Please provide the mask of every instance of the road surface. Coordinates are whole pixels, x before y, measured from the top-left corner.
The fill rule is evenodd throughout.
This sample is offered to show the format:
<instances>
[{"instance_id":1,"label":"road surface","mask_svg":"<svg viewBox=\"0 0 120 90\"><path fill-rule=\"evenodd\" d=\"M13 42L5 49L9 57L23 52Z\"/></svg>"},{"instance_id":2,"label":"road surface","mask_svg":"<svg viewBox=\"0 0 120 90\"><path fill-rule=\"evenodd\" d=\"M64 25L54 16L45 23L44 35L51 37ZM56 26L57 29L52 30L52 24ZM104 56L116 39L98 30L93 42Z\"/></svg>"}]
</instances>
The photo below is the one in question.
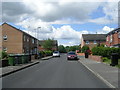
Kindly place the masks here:
<instances>
[{"instance_id":1,"label":"road surface","mask_svg":"<svg viewBox=\"0 0 120 90\"><path fill-rule=\"evenodd\" d=\"M62 54L60 58L58 57L52 58L48 60L42 61L40 63L30 67L14 73L7 76L3 77L3 88L110 88L107 85L92 73L79 62L77 61L67 61L66 54Z\"/></svg>"}]
</instances>

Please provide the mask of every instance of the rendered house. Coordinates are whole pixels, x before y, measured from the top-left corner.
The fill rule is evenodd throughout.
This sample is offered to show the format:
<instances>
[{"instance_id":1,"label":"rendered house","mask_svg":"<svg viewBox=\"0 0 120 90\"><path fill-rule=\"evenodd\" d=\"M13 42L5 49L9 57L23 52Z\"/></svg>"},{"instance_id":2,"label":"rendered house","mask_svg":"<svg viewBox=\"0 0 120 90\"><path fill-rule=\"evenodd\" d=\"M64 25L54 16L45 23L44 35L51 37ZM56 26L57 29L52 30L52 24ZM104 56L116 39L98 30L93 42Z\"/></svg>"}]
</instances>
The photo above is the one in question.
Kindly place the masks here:
<instances>
[{"instance_id":1,"label":"rendered house","mask_svg":"<svg viewBox=\"0 0 120 90\"><path fill-rule=\"evenodd\" d=\"M99 45L104 44L105 46L106 40L106 34L82 34L81 43L81 48L85 45L89 46L90 50L91 49L99 44Z\"/></svg>"},{"instance_id":2,"label":"rendered house","mask_svg":"<svg viewBox=\"0 0 120 90\"><path fill-rule=\"evenodd\" d=\"M106 46L111 47L120 47L120 28L118 28L110 32L106 35Z\"/></svg>"}]
</instances>

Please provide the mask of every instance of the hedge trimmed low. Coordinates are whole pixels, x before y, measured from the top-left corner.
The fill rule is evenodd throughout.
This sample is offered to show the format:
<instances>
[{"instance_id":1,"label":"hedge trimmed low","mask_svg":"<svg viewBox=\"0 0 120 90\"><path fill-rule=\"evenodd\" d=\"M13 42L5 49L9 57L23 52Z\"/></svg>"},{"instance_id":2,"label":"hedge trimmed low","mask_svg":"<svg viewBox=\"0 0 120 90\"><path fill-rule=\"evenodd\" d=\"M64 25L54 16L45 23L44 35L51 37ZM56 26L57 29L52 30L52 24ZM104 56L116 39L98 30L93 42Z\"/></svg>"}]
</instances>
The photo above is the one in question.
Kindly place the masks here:
<instances>
[{"instance_id":1,"label":"hedge trimmed low","mask_svg":"<svg viewBox=\"0 0 120 90\"><path fill-rule=\"evenodd\" d=\"M120 57L120 48L116 48L112 47L113 48L107 47L96 47L92 48L92 53L93 55L97 55L110 58L112 53L118 53L119 55L119 59Z\"/></svg>"}]
</instances>

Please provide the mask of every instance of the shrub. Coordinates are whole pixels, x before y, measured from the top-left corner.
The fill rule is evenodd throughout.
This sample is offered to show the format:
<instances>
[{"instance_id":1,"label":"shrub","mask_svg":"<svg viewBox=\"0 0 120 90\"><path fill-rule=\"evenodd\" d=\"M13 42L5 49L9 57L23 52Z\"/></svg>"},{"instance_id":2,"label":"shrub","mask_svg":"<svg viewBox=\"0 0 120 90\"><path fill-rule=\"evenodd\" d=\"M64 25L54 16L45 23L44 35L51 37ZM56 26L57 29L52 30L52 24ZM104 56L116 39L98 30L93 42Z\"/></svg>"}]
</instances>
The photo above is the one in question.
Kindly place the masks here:
<instances>
[{"instance_id":1,"label":"shrub","mask_svg":"<svg viewBox=\"0 0 120 90\"><path fill-rule=\"evenodd\" d=\"M40 57L44 57L45 54L44 51L39 51L39 53Z\"/></svg>"},{"instance_id":2,"label":"shrub","mask_svg":"<svg viewBox=\"0 0 120 90\"><path fill-rule=\"evenodd\" d=\"M93 50L92 51L93 55L97 55L110 58L112 53L118 53L120 58L120 48L116 48L112 47L114 48L106 47L95 47L91 49Z\"/></svg>"},{"instance_id":3,"label":"shrub","mask_svg":"<svg viewBox=\"0 0 120 90\"><path fill-rule=\"evenodd\" d=\"M82 51L84 54L86 50L89 50L89 47L85 45L85 46L82 47Z\"/></svg>"},{"instance_id":4,"label":"shrub","mask_svg":"<svg viewBox=\"0 0 120 90\"><path fill-rule=\"evenodd\" d=\"M48 50L49 51L44 51L45 55L48 56L52 55L52 51Z\"/></svg>"},{"instance_id":5,"label":"shrub","mask_svg":"<svg viewBox=\"0 0 120 90\"><path fill-rule=\"evenodd\" d=\"M0 54L0 59L3 59L8 57L8 54L6 52L2 51Z\"/></svg>"}]
</instances>

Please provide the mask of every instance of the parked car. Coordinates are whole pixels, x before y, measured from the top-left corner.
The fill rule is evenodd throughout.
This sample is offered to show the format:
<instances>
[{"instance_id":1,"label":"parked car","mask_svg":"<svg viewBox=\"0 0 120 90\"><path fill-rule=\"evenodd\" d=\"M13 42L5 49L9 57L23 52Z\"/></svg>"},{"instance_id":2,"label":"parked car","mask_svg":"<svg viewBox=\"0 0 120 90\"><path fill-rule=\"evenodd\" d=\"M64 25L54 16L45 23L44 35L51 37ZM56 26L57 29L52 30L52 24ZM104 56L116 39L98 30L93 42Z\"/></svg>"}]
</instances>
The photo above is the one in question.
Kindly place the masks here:
<instances>
[{"instance_id":1,"label":"parked car","mask_svg":"<svg viewBox=\"0 0 120 90\"><path fill-rule=\"evenodd\" d=\"M53 57L60 57L60 52L58 51L54 51L53 53Z\"/></svg>"},{"instance_id":2,"label":"parked car","mask_svg":"<svg viewBox=\"0 0 120 90\"><path fill-rule=\"evenodd\" d=\"M67 60L78 60L77 54L76 53L71 51L72 52L68 52L67 56Z\"/></svg>"}]
</instances>

